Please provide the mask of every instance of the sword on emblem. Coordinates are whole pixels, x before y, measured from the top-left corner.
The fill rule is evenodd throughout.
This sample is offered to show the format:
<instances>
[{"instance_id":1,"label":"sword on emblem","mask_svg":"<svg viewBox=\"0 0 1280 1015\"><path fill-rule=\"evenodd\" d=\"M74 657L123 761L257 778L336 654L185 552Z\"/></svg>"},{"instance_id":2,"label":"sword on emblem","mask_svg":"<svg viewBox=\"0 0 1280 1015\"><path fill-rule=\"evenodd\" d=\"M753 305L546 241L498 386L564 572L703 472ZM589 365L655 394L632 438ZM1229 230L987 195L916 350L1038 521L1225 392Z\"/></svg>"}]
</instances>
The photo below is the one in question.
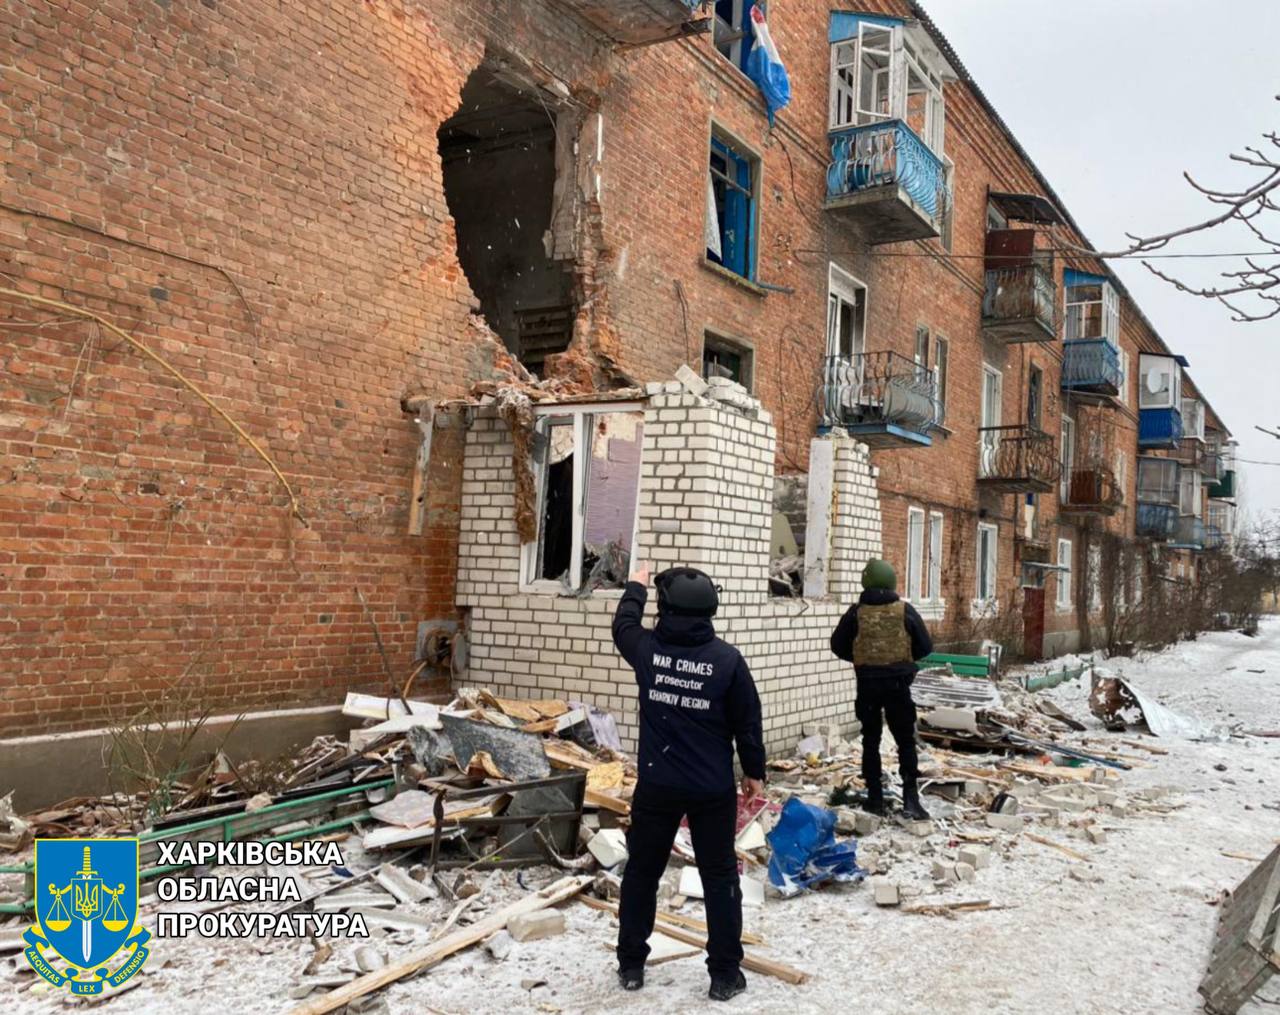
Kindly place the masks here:
<instances>
[{"instance_id":1,"label":"sword on emblem","mask_svg":"<svg viewBox=\"0 0 1280 1015\"><path fill-rule=\"evenodd\" d=\"M73 894L73 907L82 922L82 949L85 963L89 964L92 954L92 922L101 913L101 901L100 890L103 884L102 880L90 865L90 846L84 846L82 868L72 876Z\"/></svg>"}]
</instances>

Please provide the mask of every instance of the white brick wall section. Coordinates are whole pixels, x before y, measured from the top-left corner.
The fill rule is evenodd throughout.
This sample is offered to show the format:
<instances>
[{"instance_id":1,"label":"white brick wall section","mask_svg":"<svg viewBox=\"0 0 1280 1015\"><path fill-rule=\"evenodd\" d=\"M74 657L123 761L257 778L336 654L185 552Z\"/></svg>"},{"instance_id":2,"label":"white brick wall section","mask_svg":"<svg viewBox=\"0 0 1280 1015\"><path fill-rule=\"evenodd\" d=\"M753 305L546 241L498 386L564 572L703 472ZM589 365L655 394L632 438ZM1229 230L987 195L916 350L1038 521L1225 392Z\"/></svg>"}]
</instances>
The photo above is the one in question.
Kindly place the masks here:
<instances>
[{"instance_id":1,"label":"white brick wall section","mask_svg":"<svg viewBox=\"0 0 1280 1015\"><path fill-rule=\"evenodd\" d=\"M650 561L655 571L679 564L704 568L725 588L716 630L744 653L762 697L767 745L771 752L791 750L805 724L827 720L845 726L853 722L854 679L851 667L830 655L828 638L840 615L859 590L858 577L866 560L880 553L880 516L875 480L866 447L846 437L822 438L834 442L831 548L826 598L805 600L771 599L767 583L776 439L770 417L742 389L713 384L707 398L691 394L678 382L648 385L641 472L637 553ZM483 410L467 433L457 591L458 605L467 610L472 652L466 684L491 687L497 695L565 697L613 711L627 750L636 749L635 678L613 649L610 626L619 593L603 593L587 598L523 593L519 587L520 549L514 522L513 444L504 422Z\"/></svg>"}]
</instances>

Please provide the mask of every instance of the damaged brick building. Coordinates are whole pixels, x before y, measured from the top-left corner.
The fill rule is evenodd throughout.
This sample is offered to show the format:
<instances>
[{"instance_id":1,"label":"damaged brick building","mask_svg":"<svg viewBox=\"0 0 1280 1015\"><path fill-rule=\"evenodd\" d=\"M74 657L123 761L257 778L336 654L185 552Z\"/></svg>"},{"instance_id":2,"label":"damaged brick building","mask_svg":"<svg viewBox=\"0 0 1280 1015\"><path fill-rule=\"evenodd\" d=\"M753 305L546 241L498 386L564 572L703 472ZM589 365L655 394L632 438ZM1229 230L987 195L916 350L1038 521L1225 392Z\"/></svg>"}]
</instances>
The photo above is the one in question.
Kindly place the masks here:
<instances>
[{"instance_id":1,"label":"damaged brick building","mask_svg":"<svg viewBox=\"0 0 1280 1015\"><path fill-rule=\"evenodd\" d=\"M769 4L768 23L786 62L793 98L772 124L750 77L752 0L577 0L259 4L244 0L50 5L18 0L1 11L0 262L5 288L93 311L156 352L186 384L94 320L6 296L0 365L0 735L92 727L198 674L213 706L234 710L334 703L344 691L385 686L375 627L398 680L425 662L414 693L442 690L454 679L581 697L629 713L626 678L606 656L611 590L631 553L706 564L726 586L726 626L756 635L771 738L849 711L852 695L822 643L866 556L883 551L944 645L1006 634L1033 658L1078 646L1088 622L1096 536L1152 537L1192 568L1230 435L1088 241L924 12L905 0L872 0L844 11L810 0ZM261 455L195 394L199 390L257 442ZM714 384L669 385L683 363ZM1190 438L1204 449L1173 466Z\"/></svg>"}]
</instances>

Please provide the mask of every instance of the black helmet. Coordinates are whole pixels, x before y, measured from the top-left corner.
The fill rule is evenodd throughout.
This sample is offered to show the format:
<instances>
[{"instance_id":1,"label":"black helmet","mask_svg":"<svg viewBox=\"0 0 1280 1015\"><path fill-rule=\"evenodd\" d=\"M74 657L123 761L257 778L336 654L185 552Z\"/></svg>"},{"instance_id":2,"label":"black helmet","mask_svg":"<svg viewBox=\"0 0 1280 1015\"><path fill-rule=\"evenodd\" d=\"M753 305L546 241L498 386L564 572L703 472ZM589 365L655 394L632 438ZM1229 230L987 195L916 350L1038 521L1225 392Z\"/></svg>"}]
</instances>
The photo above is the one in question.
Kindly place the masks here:
<instances>
[{"instance_id":1,"label":"black helmet","mask_svg":"<svg viewBox=\"0 0 1280 1015\"><path fill-rule=\"evenodd\" d=\"M698 569L686 567L674 567L661 572L654 579L658 595L658 608L660 613L684 616L710 618L717 612L719 600L719 587L714 584L708 575Z\"/></svg>"}]
</instances>

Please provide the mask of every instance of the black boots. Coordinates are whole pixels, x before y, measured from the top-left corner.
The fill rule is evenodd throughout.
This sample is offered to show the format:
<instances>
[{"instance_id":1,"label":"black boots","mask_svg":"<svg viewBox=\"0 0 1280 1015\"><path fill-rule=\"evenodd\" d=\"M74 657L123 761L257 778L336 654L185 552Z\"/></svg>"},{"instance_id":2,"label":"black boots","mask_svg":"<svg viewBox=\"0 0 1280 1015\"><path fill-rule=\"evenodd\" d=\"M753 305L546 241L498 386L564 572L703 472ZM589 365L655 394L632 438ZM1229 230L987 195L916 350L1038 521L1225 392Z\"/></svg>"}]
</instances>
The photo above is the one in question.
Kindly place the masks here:
<instances>
[{"instance_id":1,"label":"black boots","mask_svg":"<svg viewBox=\"0 0 1280 1015\"><path fill-rule=\"evenodd\" d=\"M713 980L709 992L709 999L717 1001L726 1001L731 999L747 989L747 983L743 974L739 972L735 980Z\"/></svg>"},{"instance_id":2,"label":"black boots","mask_svg":"<svg viewBox=\"0 0 1280 1015\"><path fill-rule=\"evenodd\" d=\"M618 969L618 976L619 982L623 989L627 991L638 991L644 986L644 968L640 967L633 969Z\"/></svg>"},{"instance_id":3,"label":"black boots","mask_svg":"<svg viewBox=\"0 0 1280 1015\"><path fill-rule=\"evenodd\" d=\"M886 812L884 793L882 784L877 782L873 784L869 783L865 793L865 797L861 805L863 810L869 813L883 816Z\"/></svg>"},{"instance_id":4,"label":"black boots","mask_svg":"<svg viewBox=\"0 0 1280 1015\"><path fill-rule=\"evenodd\" d=\"M930 820L930 816L921 804L919 792L916 782L903 783L903 803L902 814L910 820L925 821Z\"/></svg>"}]
</instances>

